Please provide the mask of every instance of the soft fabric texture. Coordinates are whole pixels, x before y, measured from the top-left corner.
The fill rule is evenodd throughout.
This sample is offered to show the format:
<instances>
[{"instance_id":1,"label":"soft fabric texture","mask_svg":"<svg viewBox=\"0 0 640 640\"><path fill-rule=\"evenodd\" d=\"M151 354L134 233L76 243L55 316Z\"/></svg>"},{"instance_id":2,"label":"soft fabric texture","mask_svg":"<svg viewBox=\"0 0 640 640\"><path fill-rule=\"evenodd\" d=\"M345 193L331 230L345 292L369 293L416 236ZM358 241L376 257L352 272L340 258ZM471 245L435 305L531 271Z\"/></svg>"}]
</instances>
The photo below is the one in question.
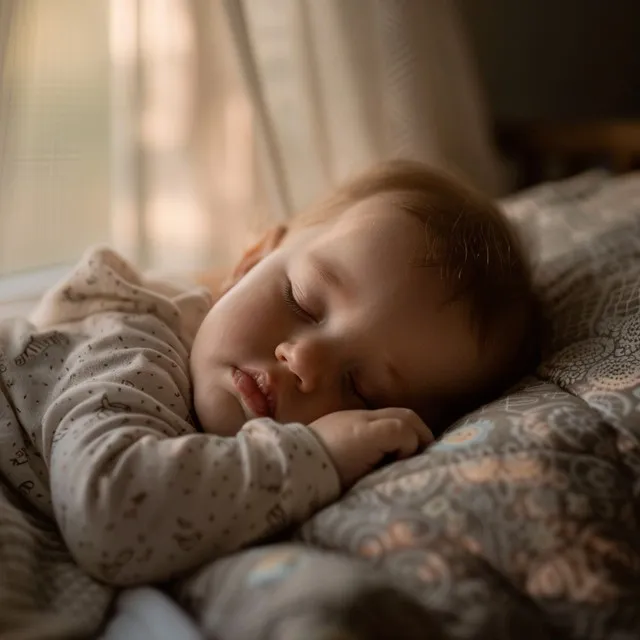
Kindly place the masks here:
<instances>
[{"instance_id":1,"label":"soft fabric texture","mask_svg":"<svg viewBox=\"0 0 640 640\"><path fill-rule=\"evenodd\" d=\"M338 476L322 444L302 425L281 425L267 419L250 420L235 438L223 438L198 432L192 413L188 358L195 332L211 304L204 290L182 292L168 285L149 282L115 253L105 249L90 252L70 276L42 300L31 321L15 319L0 324L0 632L21 631L26 638L31 627L49 618L47 636L68 638L94 631L112 595L101 583L117 585L139 584L167 579L305 518L315 509L339 495Z\"/></svg>"},{"instance_id":2,"label":"soft fabric texture","mask_svg":"<svg viewBox=\"0 0 640 640\"><path fill-rule=\"evenodd\" d=\"M405 640L444 639L438 622L410 595L397 588L385 573L360 560L309 548L302 545L280 544L254 549L205 566L177 590L177 595L194 615L207 637L217 639L252 640L387 640L394 638Z\"/></svg>"},{"instance_id":3,"label":"soft fabric texture","mask_svg":"<svg viewBox=\"0 0 640 640\"><path fill-rule=\"evenodd\" d=\"M508 201L508 211L544 249L538 273L553 318L552 335L541 369L503 398L465 417L423 456L392 465L362 480L339 502L324 509L298 531L296 537L317 550L297 545L272 545L237 553L205 565L172 587L173 594L193 612L208 636L217 640L281 640L289 635L314 640L376 638L376 631L394 628L393 638L421 624L426 638L582 638L636 639L640 634L640 530L637 507L640 475L640 175L612 179L595 172L563 183L544 185ZM20 583L23 591L87 620L100 617L106 595L99 584L73 572L73 566L52 526L49 535L41 516L15 506L10 526L0 524L0 534L18 541L23 555L22 532L37 520L31 558L41 558L44 543L47 559L66 568L40 564L49 579ZM5 502L14 506L17 495L10 491ZM55 585L75 585L56 594Z\"/></svg>"},{"instance_id":4,"label":"soft fabric texture","mask_svg":"<svg viewBox=\"0 0 640 640\"><path fill-rule=\"evenodd\" d=\"M203 636L195 623L186 612L160 590L147 587L124 590L115 601L114 613L99 640L202 640Z\"/></svg>"},{"instance_id":5,"label":"soft fabric texture","mask_svg":"<svg viewBox=\"0 0 640 640\"><path fill-rule=\"evenodd\" d=\"M553 321L548 351L536 376L523 381L506 396L464 417L423 455L386 468L360 481L344 498L311 518L295 536L308 544L343 554L342 568L332 571L302 571L290 578L278 569L278 583L262 590L248 587L256 561L255 551L240 553L213 564L208 583L206 569L182 585L180 596L217 640L232 640L240 620L258 610L263 620L288 620L300 607L300 591L305 591L305 620L320 621L305 628L304 638L378 637L360 635L351 627L333 635L325 632L326 592L341 589L342 572L348 572L354 556L367 561L392 586L423 605L428 623L449 638L605 638L630 639L640 637L640 524L638 516L640 484L640 174L612 179L597 171L565 182L540 186L505 202L508 212L543 249L537 275ZM344 611L365 609L391 621L394 613L356 581ZM269 640L282 637L246 623L242 640ZM233 602L228 612L208 596L214 593ZM242 598L235 598L239 577L243 574ZM395 633L386 637L403 637L400 622ZM328 565L339 561L332 555L326 555Z\"/></svg>"},{"instance_id":6,"label":"soft fabric texture","mask_svg":"<svg viewBox=\"0 0 640 640\"><path fill-rule=\"evenodd\" d=\"M522 196L512 207L526 209L527 198L546 197L545 214L533 205L521 220L539 239L540 246L564 244L567 252L542 263L538 276L553 319L551 343L537 378L526 382L520 389L468 416L454 427L424 455L392 467L362 481L345 499L316 516L301 531L305 541L369 558L403 580L432 612L440 613L452 637L510 637L509 629L520 628L522 612L537 612L547 638L557 629L564 637L637 637L640 631L640 527L638 521L640 471L640 176L606 180L596 173L591 180L547 187ZM574 231L566 221L578 218L582 229ZM555 194L552 212L548 198Z\"/></svg>"}]
</instances>

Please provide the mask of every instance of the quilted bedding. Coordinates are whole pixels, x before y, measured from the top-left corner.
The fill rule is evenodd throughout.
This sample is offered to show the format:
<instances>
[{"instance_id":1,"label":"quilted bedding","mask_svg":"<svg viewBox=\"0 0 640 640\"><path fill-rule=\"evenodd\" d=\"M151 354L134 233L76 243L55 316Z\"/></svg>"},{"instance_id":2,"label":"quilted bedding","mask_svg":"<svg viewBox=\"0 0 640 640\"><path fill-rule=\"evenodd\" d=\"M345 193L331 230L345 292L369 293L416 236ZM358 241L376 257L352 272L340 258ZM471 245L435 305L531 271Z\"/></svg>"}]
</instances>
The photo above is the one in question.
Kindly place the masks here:
<instances>
[{"instance_id":1,"label":"quilted bedding","mask_svg":"<svg viewBox=\"0 0 640 640\"><path fill-rule=\"evenodd\" d=\"M540 246L538 276L553 321L545 360L536 373L504 397L459 420L425 455L392 465L361 481L339 502L323 510L296 532L293 541L239 553L202 569L176 588L177 598L192 611L212 638L241 640L347 638L639 638L640 629L640 174L611 179L602 173L590 173L562 183L544 185L504 202L507 211Z\"/></svg>"}]
</instances>

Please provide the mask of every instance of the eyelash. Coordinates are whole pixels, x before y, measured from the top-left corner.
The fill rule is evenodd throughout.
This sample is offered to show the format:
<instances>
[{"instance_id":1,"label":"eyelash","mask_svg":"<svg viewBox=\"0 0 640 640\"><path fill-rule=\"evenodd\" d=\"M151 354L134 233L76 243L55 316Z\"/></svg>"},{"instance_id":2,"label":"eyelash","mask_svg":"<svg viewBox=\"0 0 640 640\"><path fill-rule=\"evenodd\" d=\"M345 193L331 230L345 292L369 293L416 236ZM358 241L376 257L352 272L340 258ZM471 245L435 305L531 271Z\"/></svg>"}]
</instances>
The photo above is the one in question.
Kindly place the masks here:
<instances>
[{"instance_id":1,"label":"eyelash","mask_svg":"<svg viewBox=\"0 0 640 640\"><path fill-rule=\"evenodd\" d=\"M300 306L295 297L293 291L293 285L290 279L287 277L283 291L283 297L286 304L298 315L307 321L312 322L316 322L316 320L310 313Z\"/></svg>"}]
</instances>

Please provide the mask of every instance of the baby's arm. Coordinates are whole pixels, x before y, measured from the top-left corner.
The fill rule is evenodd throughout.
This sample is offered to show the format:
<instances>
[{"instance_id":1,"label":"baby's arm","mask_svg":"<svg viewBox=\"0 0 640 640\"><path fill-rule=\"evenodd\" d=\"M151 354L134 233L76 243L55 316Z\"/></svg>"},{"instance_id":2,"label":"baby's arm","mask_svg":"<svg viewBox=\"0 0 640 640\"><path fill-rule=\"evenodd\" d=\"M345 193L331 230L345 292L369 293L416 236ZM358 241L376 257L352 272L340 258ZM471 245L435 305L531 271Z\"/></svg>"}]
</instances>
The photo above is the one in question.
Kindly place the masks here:
<instances>
[{"instance_id":1,"label":"baby's arm","mask_svg":"<svg viewBox=\"0 0 640 640\"><path fill-rule=\"evenodd\" d=\"M54 392L42 419L42 452L49 470L54 512L63 536L74 557L85 570L104 581L122 585L163 580L299 521L340 494L340 478L346 487L373 468L387 452L410 455L425 438L425 426L408 412L344 412L323 417L311 425L281 425L269 420L251 421L232 439L197 433L187 421L191 391L188 372L188 349L208 302L195 292L176 295L162 287L150 286L122 258L107 250L91 251L69 279L47 295L33 318L38 328L73 322L64 359L42 362L46 370L59 369Z\"/></svg>"},{"instance_id":2,"label":"baby's arm","mask_svg":"<svg viewBox=\"0 0 640 640\"><path fill-rule=\"evenodd\" d=\"M338 495L341 487L334 466L317 438L302 425L281 425L266 419L250 421L234 439L195 433L180 435L174 414L138 389L114 384L107 373L102 380L100 375L59 397L46 416L57 424L49 460L54 510L65 541L79 564L93 576L110 583L122 585L163 580L302 520ZM156 370L157 380L170 385L166 371Z\"/></svg>"},{"instance_id":3,"label":"baby's arm","mask_svg":"<svg viewBox=\"0 0 640 640\"><path fill-rule=\"evenodd\" d=\"M90 250L74 271L45 297L31 318L36 330L47 334L59 327L64 338L32 361L40 379L47 371L50 393L40 426L32 436L42 439L42 453L49 471L54 513L67 545L81 566L97 578L120 585L162 580L305 518L316 508L336 497L340 490L337 474L322 445L304 426L282 426L266 420L252 422L235 438L227 439L198 433L189 422L191 389L188 357L194 334L210 305L210 298L198 290L183 291L163 283L151 283L118 255L107 249Z\"/></svg>"}]
</instances>

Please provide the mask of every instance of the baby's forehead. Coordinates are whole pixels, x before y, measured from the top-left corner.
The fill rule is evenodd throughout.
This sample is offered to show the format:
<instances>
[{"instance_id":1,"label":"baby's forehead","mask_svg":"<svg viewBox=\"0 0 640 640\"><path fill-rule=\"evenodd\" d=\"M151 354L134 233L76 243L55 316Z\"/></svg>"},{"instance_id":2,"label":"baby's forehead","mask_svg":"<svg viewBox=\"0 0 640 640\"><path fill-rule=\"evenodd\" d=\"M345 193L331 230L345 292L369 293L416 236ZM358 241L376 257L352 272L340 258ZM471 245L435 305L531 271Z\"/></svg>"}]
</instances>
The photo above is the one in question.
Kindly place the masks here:
<instances>
[{"instance_id":1,"label":"baby's forehead","mask_svg":"<svg viewBox=\"0 0 640 640\"><path fill-rule=\"evenodd\" d=\"M334 220L332 224L327 226L325 231L317 236L316 246L332 245L334 252L345 256L353 261L365 260L364 267L369 268L371 264L383 266L390 263L405 263L408 267L412 262L412 258L421 253L424 242L424 230L415 218L395 206L392 201L368 199L355 204Z\"/></svg>"}]
</instances>

